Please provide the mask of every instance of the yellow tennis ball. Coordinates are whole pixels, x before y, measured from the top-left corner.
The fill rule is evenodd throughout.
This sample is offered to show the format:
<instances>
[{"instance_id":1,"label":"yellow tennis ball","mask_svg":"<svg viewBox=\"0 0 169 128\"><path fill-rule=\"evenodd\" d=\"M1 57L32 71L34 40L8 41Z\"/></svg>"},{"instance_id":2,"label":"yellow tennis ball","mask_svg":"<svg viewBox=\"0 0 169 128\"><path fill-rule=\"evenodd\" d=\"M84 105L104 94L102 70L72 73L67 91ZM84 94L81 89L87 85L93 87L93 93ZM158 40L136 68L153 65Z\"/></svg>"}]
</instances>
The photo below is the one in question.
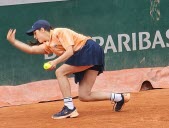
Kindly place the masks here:
<instances>
[{"instance_id":1,"label":"yellow tennis ball","mask_svg":"<svg viewBox=\"0 0 169 128\"><path fill-rule=\"evenodd\" d=\"M51 68L51 64L49 63L44 63L43 68L46 70L50 68Z\"/></svg>"}]
</instances>

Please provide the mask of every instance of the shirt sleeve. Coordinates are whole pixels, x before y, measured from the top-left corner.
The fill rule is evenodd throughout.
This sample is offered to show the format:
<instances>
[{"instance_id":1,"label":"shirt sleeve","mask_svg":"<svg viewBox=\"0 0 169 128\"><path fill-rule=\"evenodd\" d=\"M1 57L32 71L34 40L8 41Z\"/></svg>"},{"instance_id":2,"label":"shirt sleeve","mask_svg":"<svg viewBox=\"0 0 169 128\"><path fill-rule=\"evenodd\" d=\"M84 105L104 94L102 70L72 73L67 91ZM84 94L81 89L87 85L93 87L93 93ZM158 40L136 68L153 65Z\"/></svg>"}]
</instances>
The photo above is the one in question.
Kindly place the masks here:
<instances>
[{"instance_id":1,"label":"shirt sleeve","mask_svg":"<svg viewBox=\"0 0 169 128\"><path fill-rule=\"evenodd\" d=\"M49 46L45 44L44 48L45 54L51 54L53 52L51 51Z\"/></svg>"},{"instance_id":2,"label":"shirt sleeve","mask_svg":"<svg viewBox=\"0 0 169 128\"><path fill-rule=\"evenodd\" d=\"M64 49L67 49L68 46L74 45L73 35L70 31L66 30L64 30L60 33L59 40L62 45Z\"/></svg>"}]
</instances>

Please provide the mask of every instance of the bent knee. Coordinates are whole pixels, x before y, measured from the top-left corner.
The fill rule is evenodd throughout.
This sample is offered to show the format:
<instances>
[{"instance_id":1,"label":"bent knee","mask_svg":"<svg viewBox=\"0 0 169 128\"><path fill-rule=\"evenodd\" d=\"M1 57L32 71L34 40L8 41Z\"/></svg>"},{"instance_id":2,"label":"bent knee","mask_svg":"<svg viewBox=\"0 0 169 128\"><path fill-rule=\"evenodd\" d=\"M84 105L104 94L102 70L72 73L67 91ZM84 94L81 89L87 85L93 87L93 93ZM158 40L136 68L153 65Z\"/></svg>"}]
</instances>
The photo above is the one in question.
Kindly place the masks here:
<instances>
[{"instance_id":1,"label":"bent knee","mask_svg":"<svg viewBox=\"0 0 169 128\"><path fill-rule=\"evenodd\" d=\"M57 77L65 75L63 71L58 68L55 72L55 74Z\"/></svg>"},{"instance_id":2,"label":"bent knee","mask_svg":"<svg viewBox=\"0 0 169 128\"><path fill-rule=\"evenodd\" d=\"M89 101L89 96L87 95L79 95L79 97L78 97L80 101L87 102Z\"/></svg>"},{"instance_id":3,"label":"bent knee","mask_svg":"<svg viewBox=\"0 0 169 128\"><path fill-rule=\"evenodd\" d=\"M84 102L88 102L89 100L87 98L83 97L79 97L79 100Z\"/></svg>"}]
</instances>

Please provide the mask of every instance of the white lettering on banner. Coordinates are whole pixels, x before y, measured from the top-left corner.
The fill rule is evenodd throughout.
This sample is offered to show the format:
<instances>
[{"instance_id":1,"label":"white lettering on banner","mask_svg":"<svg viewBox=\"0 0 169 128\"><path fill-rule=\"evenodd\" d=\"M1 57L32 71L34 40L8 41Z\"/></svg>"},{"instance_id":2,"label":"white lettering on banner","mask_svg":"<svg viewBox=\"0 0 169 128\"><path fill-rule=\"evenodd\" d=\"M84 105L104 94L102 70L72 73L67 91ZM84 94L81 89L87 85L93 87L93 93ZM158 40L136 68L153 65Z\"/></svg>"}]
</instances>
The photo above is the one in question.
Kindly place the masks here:
<instances>
[{"instance_id":1,"label":"white lettering on banner","mask_svg":"<svg viewBox=\"0 0 169 128\"><path fill-rule=\"evenodd\" d=\"M165 46L164 42L161 35L160 31L156 31L155 37L153 43L152 48L155 48L157 44L160 44L163 49Z\"/></svg>"},{"instance_id":2,"label":"white lettering on banner","mask_svg":"<svg viewBox=\"0 0 169 128\"><path fill-rule=\"evenodd\" d=\"M149 41L150 35L148 32L139 32L139 50L144 50L150 48L151 44L150 39ZM146 42L146 46L142 46L145 44ZM145 35L145 38L142 37Z\"/></svg>"},{"instance_id":3,"label":"white lettering on banner","mask_svg":"<svg viewBox=\"0 0 169 128\"><path fill-rule=\"evenodd\" d=\"M133 41L132 46L134 52L136 49L136 33L132 33L132 43Z\"/></svg>"},{"instance_id":4,"label":"white lettering on banner","mask_svg":"<svg viewBox=\"0 0 169 128\"><path fill-rule=\"evenodd\" d=\"M149 48L155 49L157 45L161 46L161 48L169 47L169 42L167 42L165 43L159 30L157 30L155 34L153 42L151 44L150 37L150 33L148 32L139 32L138 35L138 40L137 42L137 35L136 33L132 33L131 37L127 34L118 34L118 41L119 42L115 43L111 35L108 35L107 40L104 40L104 38L99 36L95 37L92 38L100 44L102 44L101 46L103 47L103 43L104 45L105 43L104 49L104 53L106 53L110 50L114 51L112 52L123 52L124 50L129 51L144 50L151 49ZM169 30L167 30L166 33L166 38L169 39ZM138 45L137 47L136 43L137 44L138 41ZM101 42L98 42L99 41ZM124 48L126 49L123 49ZM117 50L118 48L118 51Z\"/></svg>"},{"instance_id":5,"label":"white lettering on banner","mask_svg":"<svg viewBox=\"0 0 169 128\"><path fill-rule=\"evenodd\" d=\"M104 50L104 54L105 52L106 54L108 49L112 49L114 51L112 52L117 52L117 50L115 46L114 42L110 34L107 39L105 49ZM110 47L109 45L110 43Z\"/></svg>"},{"instance_id":6,"label":"white lettering on banner","mask_svg":"<svg viewBox=\"0 0 169 128\"><path fill-rule=\"evenodd\" d=\"M44 58L48 60L48 59L52 59L56 57L56 54L49 54L51 55L46 54L45 53Z\"/></svg>"},{"instance_id":7,"label":"white lettering on banner","mask_svg":"<svg viewBox=\"0 0 169 128\"><path fill-rule=\"evenodd\" d=\"M167 30L166 32L166 36L169 40L169 30ZM167 41L166 46L169 47L169 43Z\"/></svg>"},{"instance_id":8,"label":"white lettering on banner","mask_svg":"<svg viewBox=\"0 0 169 128\"><path fill-rule=\"evenodd\" d=\"M99 45L102 46L104 43L104 38L99 36L97 37L93 37L91 38L95 41L99 40L100 41Z\"/></svg>"},{"instance_id":9,"label":"white lettering on banner","mask_svg":"<svg viewBox=\"0 0 169 128\"><path fill-rule=\"evenodd\" d=\"M124 45L127 51L131 51L131 50L128 44L130 40L130 39L129 35L125 34L119 34L118 37L118 51L121 52L122 52L122 43ZM122 38L125 38L125 40L123 43Z\"/></svg>"},{"instance_id":10,"label":"white lettering on banner","mask_svg":"<svg viewBox=\"0 0 169 128\"><path fill-rule=\"evenodd\" d=\"M151 49L149 48L154 49L157 47L158 44L158 48L160 46L162 48L169 47L169 42L167 42L165 43L161 34L159 30L158 29L155 33L154 38L152 35L153 39L153 41L151 44L150 37L151 36L149 32L143 32L133 33L132 32L131 37L127 34L118 34L117 37L118 38L117 41L119 42L115 43L111 35L108 35L106 40L102 37L100 36L92 37L93 40L99 43L99 45L103 47L104 49L104 53L112 52L110 50L115 53L119 52L128 51L144 50ZM54 54L50 55L45 55L44 59L52 59L56 57L56 55ZM167 30L165 35L168 40L169 38L169 30ZM138 39L137 41L137 37L138 35ZM137 44L138 41L138 46Z\"/></svg>"}]
</instances>

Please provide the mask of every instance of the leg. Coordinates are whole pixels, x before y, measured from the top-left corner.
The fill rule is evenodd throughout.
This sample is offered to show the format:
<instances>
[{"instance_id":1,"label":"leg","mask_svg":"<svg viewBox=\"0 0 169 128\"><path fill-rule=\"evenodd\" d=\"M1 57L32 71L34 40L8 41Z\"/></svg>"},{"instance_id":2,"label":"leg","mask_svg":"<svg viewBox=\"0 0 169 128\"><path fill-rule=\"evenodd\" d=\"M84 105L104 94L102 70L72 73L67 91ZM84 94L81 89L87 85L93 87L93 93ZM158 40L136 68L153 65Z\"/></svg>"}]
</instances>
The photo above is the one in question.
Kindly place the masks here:
<instances>
[{"instance_id":1,"label":"leg","mask_svg":"<svg viewBox=\"0 0 169 128\"><path fill-rule=\"evenodd\" d=\"M86 71L86 72L82 81L80 82L79 87L79 99L82 101L97 101L106 100L110 100L110 97L112 93L110 92L91 92L93 86L95 82L98 72L98 71L93 70L90 70Z\"/></svg>"},{"instance_id":2,"label":"leg","mask_svg":"<svg viewBox=\"0 0 169 128\"><path fill-rule=\"evenodd\" d=\"M64 106L62 110L58 113L55 114L51 117L54 119L60 119L69 117L74 118L72 117L77 117L79 115L76 109L73 104L71 96L71 91L70 84L68 80L68 75L76 72L80 72L85 70L91 67L92 66L73 66L65 64L62 65L62 66L57 69L55 73L56 73L56 76L58 80L60 89L62 93L64 100Z\"/></svg>"},{"instance_id":3,"label":"leg","mask_svg":"<svg viewBox=\"0 0 169 128\"><path fill-rule=\"evenodd\" d=\"M67 97L71 96L71 91L70 84L68 80L68 75L74 73L83 71L91 67L92 66L73 66L65 64L62 65L62 66L57 69L55 73L58 81L59 82L59 86L62 93L63 97Z\"/></svg>"},{"instance_id":4,"label":"leg","mask_svg":"<svg viewBox=\"0 0 169 128\"><path fill-rule=\"evenodd\" d=\"M120 93L120 94L109 92L91 92L93 86L95 82L98 72L99 71L89 70L85 73L85 75L83 79L80 83L79 88L79 99L82 101L88 102L89 101L95 101L110 100L115 103L113 108L115 112L116 111L121 111L121 110L125 103L129 101L130 97L130 93L123 93L125 94Z\"/></svg>"}]
</instances>

